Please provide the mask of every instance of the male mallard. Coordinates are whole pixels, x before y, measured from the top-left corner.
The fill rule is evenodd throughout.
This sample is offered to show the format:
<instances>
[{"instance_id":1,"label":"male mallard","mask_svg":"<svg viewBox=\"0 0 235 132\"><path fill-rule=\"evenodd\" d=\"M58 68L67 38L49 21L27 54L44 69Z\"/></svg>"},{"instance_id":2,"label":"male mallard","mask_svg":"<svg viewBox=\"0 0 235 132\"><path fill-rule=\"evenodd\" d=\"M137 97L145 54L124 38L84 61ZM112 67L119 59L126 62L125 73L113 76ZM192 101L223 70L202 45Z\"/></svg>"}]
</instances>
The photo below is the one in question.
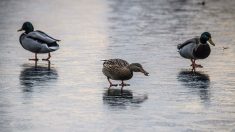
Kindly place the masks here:
<instances>
[{"instance_id":1,"label":"male mallard","mask_svg":"<svg viewBox=\"0 0 235 132\"><path fill-rule=\"evenodd\" d=\"M194 62L198 59L203 59L207 58L210 54L211 50L209 45L208 42L212 45L215 46L215 45L211 38L211 34L209 32L205 32L201 34L200 38L198 37L193 38L183 43L178 45L177 47L179 51L179 54L183 57L187 59L191 59L192 65L191 63L192 68L192 72L193 70L194 72L196 67L202 68L202 66Z\"/></svg>"},{"instance_id":2,"label":"male mallard","mask_svg":"<svg viewBox=\"0 0 235 132\"><path fill-rule=\"evenodd\" d=\"M140 72L144 73L145 76L148 76L149 73L144 70L141 64L137 63L134 63L130 64L126 61L121 59L111 59L107 60L104 60L103 67L102 71L105 76L107 76L107 78L110 84L110 88L112 86L118 86L116 85L111 83L110 79L117 80L122 80L121 86L126 86L129 84L125 84L123 81L125 80L128 80L132 78L133 74L133 72Z\"/></svg>"},{"instance_id":3,"label":"male mallard","mask_svg":"<svg viewBox=\"0 0 235 132\"><path fill-rule=\"evenodd\" d=\"M50 53L51 52L55 51L59 49L59 44L58 46L57 41L61 41L57 39L55 39L51 37L45 33L41 31L38 30L34 31L34 29L33 25L29 22L25 22L22 27L22 28L17 31L22 31L24 30L25 32L21 34L20 38L19 39L20 43L24 49L25 49L34 53L35 53L35 59L28 59L31 60L37 61L38 60L37 55L39 53L48 53L48 58L42 60L49 60L51 56Z\"/></svg>"}]
</instances>

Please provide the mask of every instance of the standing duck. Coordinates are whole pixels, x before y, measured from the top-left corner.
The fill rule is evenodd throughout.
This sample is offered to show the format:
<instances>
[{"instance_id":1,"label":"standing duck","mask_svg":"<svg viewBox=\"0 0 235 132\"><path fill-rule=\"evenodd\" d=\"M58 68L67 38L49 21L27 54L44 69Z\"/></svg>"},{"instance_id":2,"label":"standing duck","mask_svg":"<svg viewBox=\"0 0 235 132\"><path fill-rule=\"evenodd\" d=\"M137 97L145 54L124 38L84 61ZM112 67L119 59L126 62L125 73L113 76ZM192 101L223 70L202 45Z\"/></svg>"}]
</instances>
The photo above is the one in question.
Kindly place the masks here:
<instances>
[{"instance_id":1,"label":"standing duck","mask_svg":"<svg viewBox=\"0 0 235 132\"><path fill-rule=\"evenodd\" d=\"M177 47L179 51L179 54L183 57L187 59L190 59L192 63L191 65L192 67L192 71L195 71L196 67L201 68L203 67L199 64L197 64L194 62L198 59L203 59L207 58L210 54L211 50L209 44L215 46L215 45L211 38L211 34L208 32L203 32L200 37L196 37L186 41L186 42L183 43L178 45Z\"/></svg>"},{"instance_id":2,"label":"standing duck","mask_svg":"<svg viewBox=\"0 0 235 132\"><path fill-rule=\"evenodd\" d=\"M38 30L34 31L34 27L33 27L32 23L29 22L25 22L22 26L22 28L17 31L22 31L24 30L25 32L21 34L21 35L19 39L20 43L24 49L25 49L34 53L35 53L35 57L34 59L30 59L28 60L38 61L37 54L40 53L48 53L48 57L45 59L41 59L48 61L51 57L50 52L51 52L55 51L59 49L59 45L56 43L61 40L55 39L51 37L45 33L41 31Z\"/></svg>"},{"instance_id":3,"label":"standing duck","mask_svg":"<svg viewBox=\"0 0 235 132\"><path fill-rule=\"evenodd\" d=\"M105 76L107 76L107 78L110 84L110 88L112 86L117 86L117 84L112 84L112 81L111 83L110 79L115 80L120 80L123 82L120 84L122 87L130 84L124 84L124 80L128 80L132 78L133 76L133 72L141 72L146 76L148 76L149 73L144 70L141 64L137 63L134 63L130 64L126 61L121 59L110 59L108 60L104 60L103 67L102 71Z\"/></svg>"}]
</instances>

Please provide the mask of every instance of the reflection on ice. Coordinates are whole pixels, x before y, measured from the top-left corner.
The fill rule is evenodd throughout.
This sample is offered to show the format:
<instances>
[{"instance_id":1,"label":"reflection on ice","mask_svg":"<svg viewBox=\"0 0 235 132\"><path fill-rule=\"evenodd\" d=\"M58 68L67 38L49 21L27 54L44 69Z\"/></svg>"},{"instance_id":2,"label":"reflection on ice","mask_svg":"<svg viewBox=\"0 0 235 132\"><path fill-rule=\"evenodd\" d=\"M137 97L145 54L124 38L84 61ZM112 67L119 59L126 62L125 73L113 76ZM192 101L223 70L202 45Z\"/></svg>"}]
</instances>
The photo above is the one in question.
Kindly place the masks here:
<instances>
[{"instance_id":1,"label":"reflection on ice","mask_svg":"<svg viewBox=\"0 0 235 132\"><path fill-rule=\"evenodd\" d=\"M195 89L199 91L199 95L202 100L206 101L210 99L209 95L208 91L209 93L210 82L209 75L199 72L184 71L180 71L178 75L178 79L185 87L194 89L195 91Z\"/></svg>"},{"instance_id":2,"label":"reflection on ice","mask_svg":"<svg viewBox=\"0 0 235 132\"><path fill-rule=\"evenodd\" d=\"M21 71L19 79L20 79L20 83L23 87L24 85L23 91L26 92L32 92L32 87L37 86L41 86L48 82L52 80L56 80L58 78L58 74L56 70L54 69L48 69L48 67L43 67L39 66L35 67L36 66L32 66L30 67L26 67Z\"/></svg>"},{"instance_id":3,"label":"reflection on ice","mask_svg":"<svg viewBox=\"0 0 235 132\"><path fill-rule=\"evenodd\" d=\"M112 89L108 89L108 91L107 89L103 95L103 99L104 103L109 105L112 106L127 106L133 104L138 104L142 103L149 98L148 97L147 95L135 96L133 96L133 94L131 90Z\"/></svg>"}]
</instances>

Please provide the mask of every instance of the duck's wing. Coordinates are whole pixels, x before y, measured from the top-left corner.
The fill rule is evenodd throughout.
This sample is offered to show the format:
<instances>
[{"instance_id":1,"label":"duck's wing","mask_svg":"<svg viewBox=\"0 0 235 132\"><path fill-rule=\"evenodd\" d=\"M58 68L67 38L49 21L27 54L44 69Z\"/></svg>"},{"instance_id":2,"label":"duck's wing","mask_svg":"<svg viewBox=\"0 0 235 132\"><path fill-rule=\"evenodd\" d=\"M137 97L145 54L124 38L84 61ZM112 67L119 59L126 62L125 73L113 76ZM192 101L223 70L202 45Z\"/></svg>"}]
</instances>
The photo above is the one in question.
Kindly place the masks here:
<instances>
[{"instance_id":1,"label":"duck's wing","mask_svg":"<svg viewBox=\"0 0 235 132\"><path fill-rule=\"evenodd\" d=\"M124 80L128 79L132 77L132 75L128 67L126 67L130 65L129 64L127 61L120 59L112 59L108 60L102 60L104 61L103 66L103 70L102 70L104 74L105 75L109 78L116 80Z\"/></svg>"},{"instance_id":2,"label":"duck's wing","mask_svg":"<svg viewBox=\"0 0 235 132\"><path fill-rule=\"evenodd\" d=\"M125 67L129 66L129 63L127 61L120 59L111 59L107 60L104 60L104 64L103 62L104 68L105 66L108 67Z\"/></svg>"},{"instance_id":3,"label":"duck's wing","mask_svg":"<svg viewBox=\"0 0 235 132\"><path fill-rule=\"evenodd\" d=\"M196 37L191 39L190 39L181 44L178 44L177 47L178 50L182 49L183 47L189 44L193 44L191 43L195 44L199 44L200 42L198 37Z\"/></svg>"},{"instance_id":4,"label":"duck's wing","mask_svg":"<svg viewBox=\"0 0 235 132\"><path fill-rule=\"evenodd\" d=\"M60 41L62 40L56 39L50 36L42 31L38 30L35 31L38 32L42 35L46 37L50 38L56 41Z\"/></svg>"},{"instance_id":5,"label":"duck's wing","mask_svg":"<svg viewBox=\"0 0 235 132\"><path fill-rule=\"evenodd\" d=\"M58 40L51 37L45 33L40 31L34 31L29 33L28 32L27 37L39 42L48 44L55 43L57 40L58 42Z\"/></svg>"}]
</instances>

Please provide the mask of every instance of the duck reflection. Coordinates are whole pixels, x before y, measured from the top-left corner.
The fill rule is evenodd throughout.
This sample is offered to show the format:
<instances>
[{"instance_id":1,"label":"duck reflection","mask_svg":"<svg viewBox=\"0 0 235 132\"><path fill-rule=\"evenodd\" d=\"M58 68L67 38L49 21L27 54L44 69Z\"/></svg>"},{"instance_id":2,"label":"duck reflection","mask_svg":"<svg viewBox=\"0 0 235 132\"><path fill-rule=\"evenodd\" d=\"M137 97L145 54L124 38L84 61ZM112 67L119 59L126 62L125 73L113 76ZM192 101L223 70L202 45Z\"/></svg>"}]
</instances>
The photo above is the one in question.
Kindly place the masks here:
<instances>
[{"instance_id":1,"label":"duck reflection","mask_svg":"<svg viewBox=\"0 0 235 132\"><path fill-rule=\"evenodd\" d=\"M46 61L48 65L47 64L47 68L49 71L51 67L51 63L50 60L43 60ZM38 60L33 62L35 62L34 65L35 70L38 66Z\"/></svg>"},{"instance_id":2,"label":"duck reflection","mask_svg":"<svg viewBox=\"0 0 235 132\"><path fill-rule=\"evenodd\" d=\"M114 89L109 89L105 91L103 95L103 99L104 103L109 105L112 106L127 106L133 104L138 104L142 103L146 100L148 99L147 95L137 96L133 96L133 94L131 90Z\"/></svg>"},{"instance_id":3,"label":"duck reflection","mask_svg":"<svg viewBox=\"0 0 235 132\"><path fill-rule=\"evenodd\" d=\"M199 93L199 97L200 95L201 100L206 101L208 101L210 98L209 90L208 89L210 85L210 80L208 75L203 73L198 72L186 71L181 71L178 75L178 79L185 87L194 89L194 90L196 89Z\"/></svg>"},{"instance_id":4,"label":"duck reflection","mask_svg":"<svg viewBox=\"0 0 235 132\"><path fill-rule=\"evenodd\" d=\"M33 89L31 89L35 86L43 86L47 84L47 82L49 82L53 80L57 80L58 76L58 74L56 70L55 69L51 69L49 65L47 66L49 67L45 67L34 65L36 66L28 66L23 69L20 74L20 82L23 87L23 92L33 92Z\"/></svg>"}]
</instances>

